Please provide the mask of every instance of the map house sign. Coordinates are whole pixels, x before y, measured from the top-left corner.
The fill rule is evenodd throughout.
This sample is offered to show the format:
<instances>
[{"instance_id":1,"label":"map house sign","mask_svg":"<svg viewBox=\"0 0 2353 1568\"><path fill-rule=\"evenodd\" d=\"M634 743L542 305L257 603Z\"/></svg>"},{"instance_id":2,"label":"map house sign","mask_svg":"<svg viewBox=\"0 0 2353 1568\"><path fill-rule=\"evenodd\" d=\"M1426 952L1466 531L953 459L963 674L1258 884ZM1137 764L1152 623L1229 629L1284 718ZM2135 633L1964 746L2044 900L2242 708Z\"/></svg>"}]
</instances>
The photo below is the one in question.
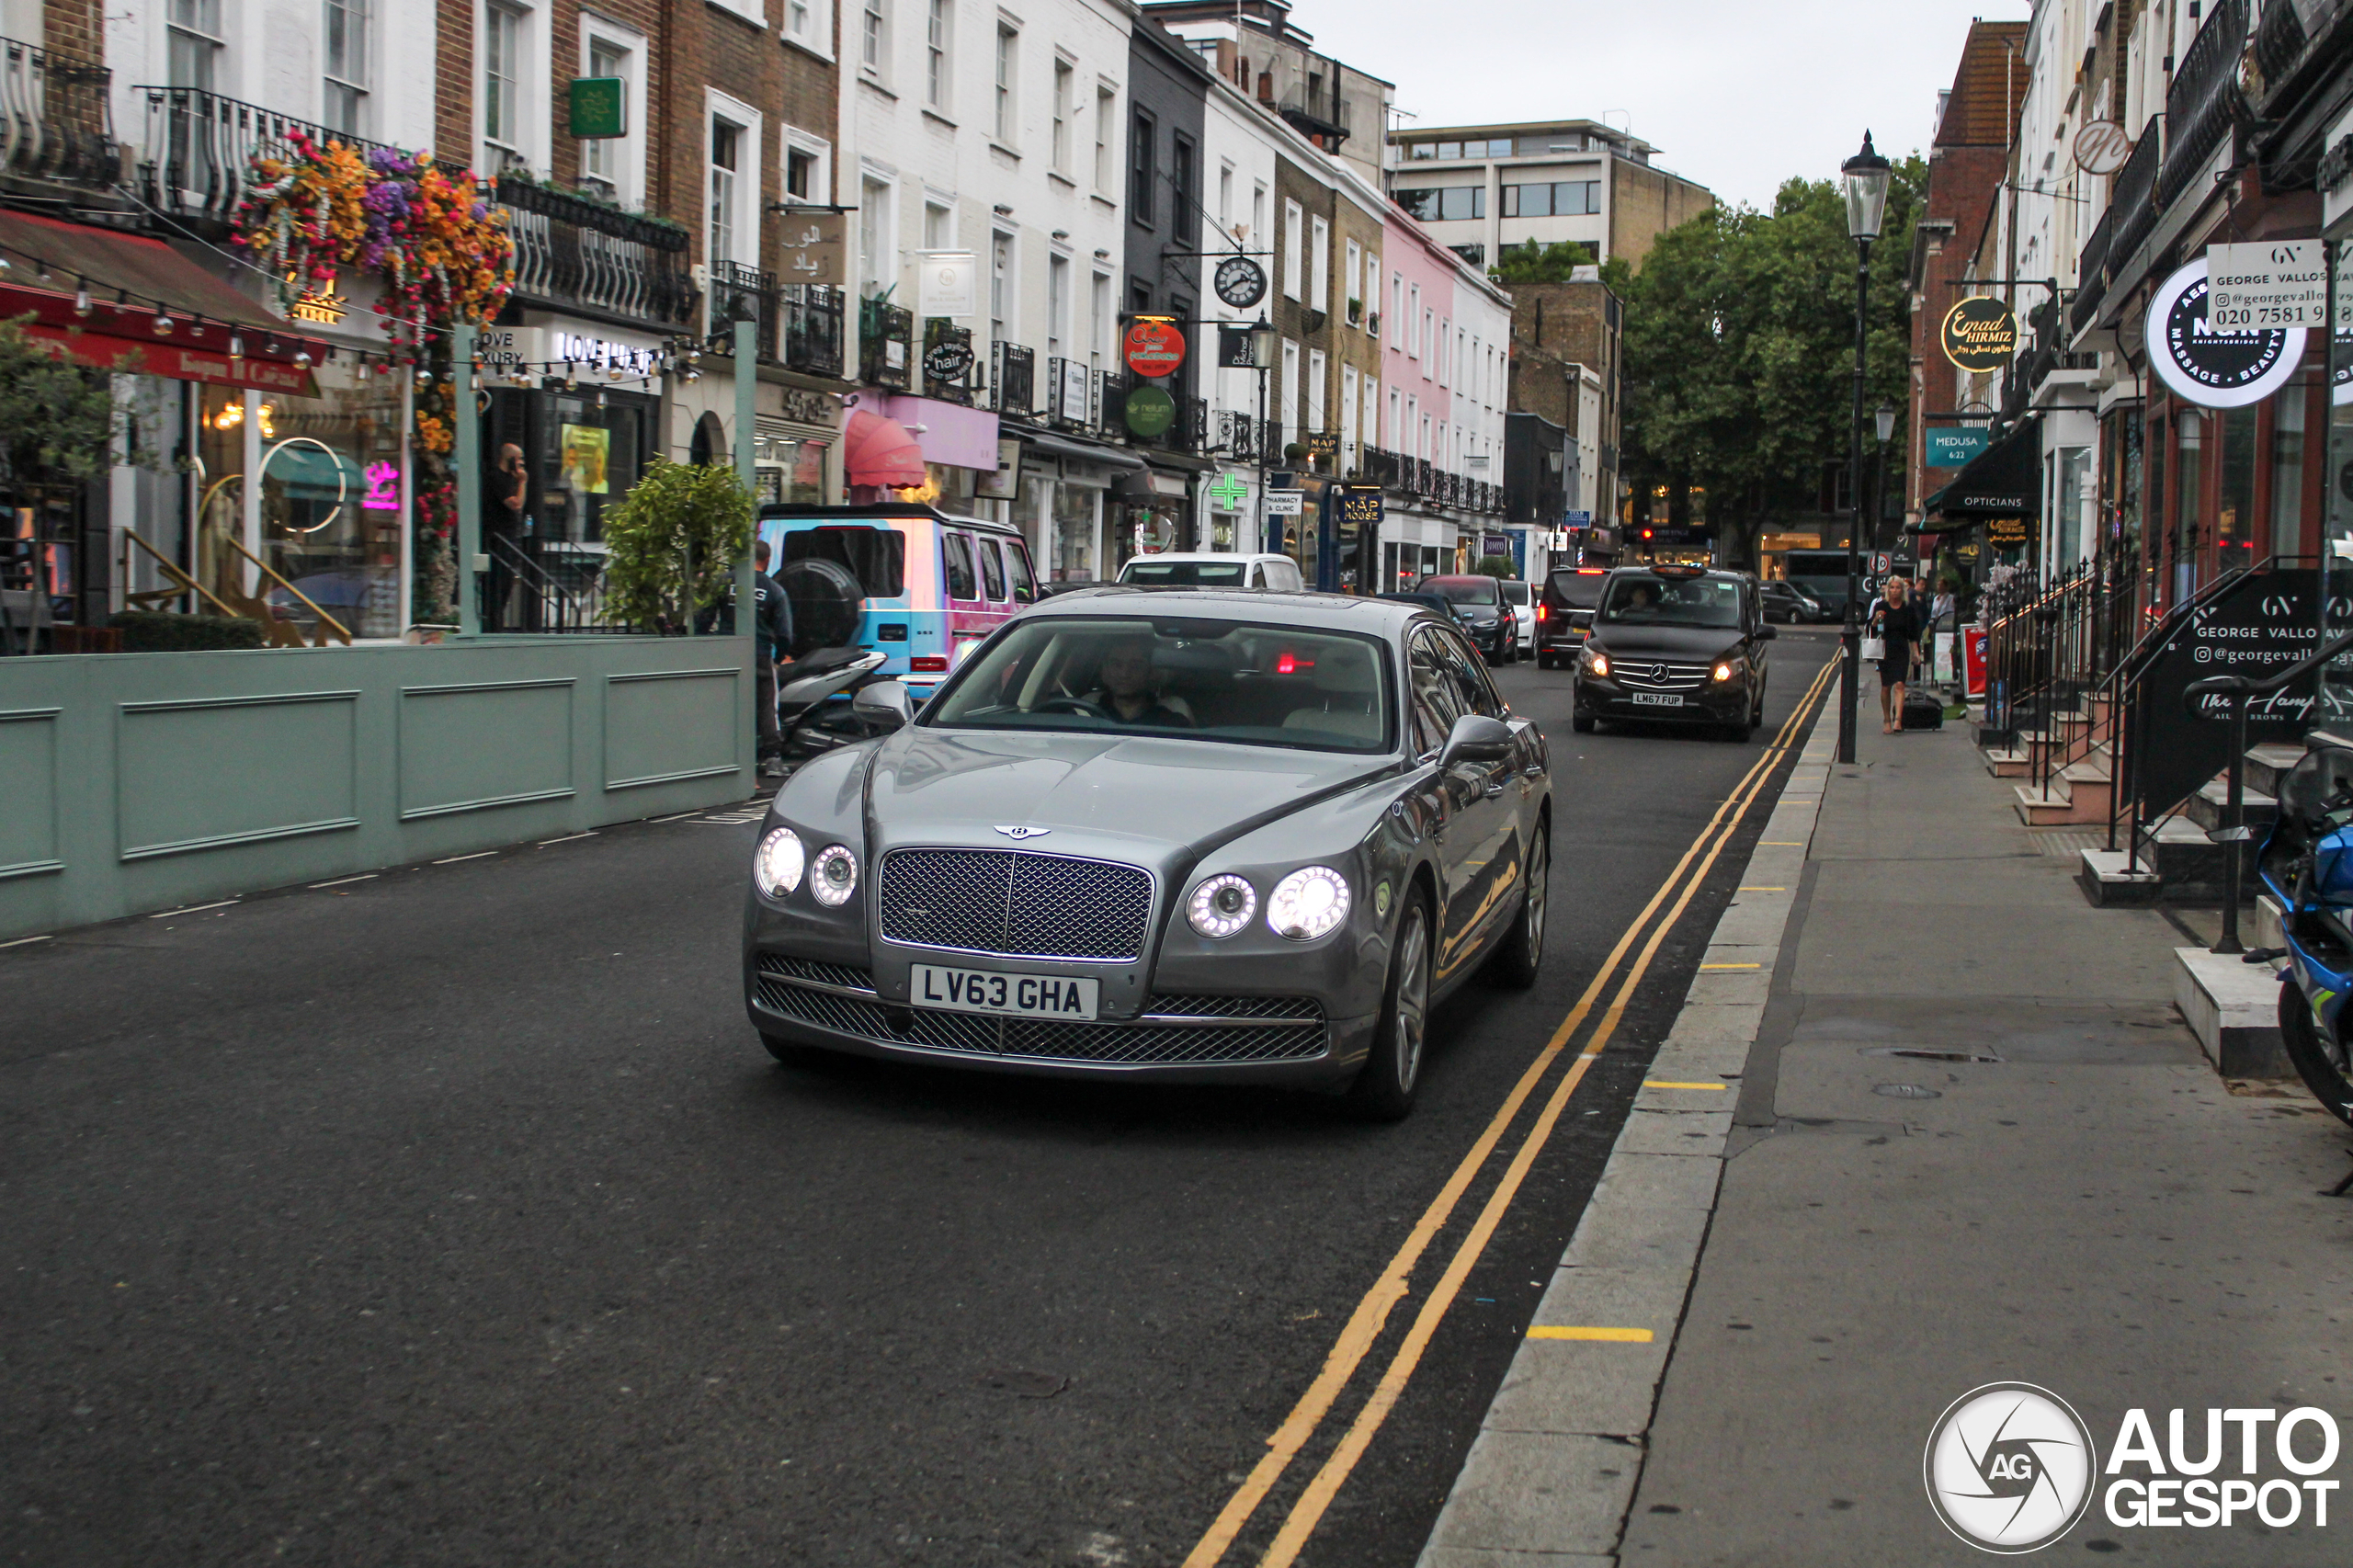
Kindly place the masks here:
<instances>
[{"instance_id":1,"label":"map house sign","mask_svg":"<svg viewBox=\"0 0 2353 1568\"><path fill-rule=\"evenodd\" d=\"M1959 300L1946 317L1941 329L1941 344L1948 359L1960 369L1975 374L2004 369L2016 354L2018 341L2018 325L2014 312L2005 302L1985 296Z\"/></svg>"},{"instance_id":2,"label":"map house sign","mask_svg":"<svg viewBox=\"0 0 2353 1568\"><path fill-rule=\"evenodd\" d=\"M2234 331L2215 330L2209 323L2209 264L2203 257L2179 267L2158 290L2147 314L2147 347L2150 362L2170 390L2191 403L2209 408L2235 408L2256 403L2275 392L2292 377L2303 356L2307 335L2305 328Z\"/></svg>"}]
</instances>

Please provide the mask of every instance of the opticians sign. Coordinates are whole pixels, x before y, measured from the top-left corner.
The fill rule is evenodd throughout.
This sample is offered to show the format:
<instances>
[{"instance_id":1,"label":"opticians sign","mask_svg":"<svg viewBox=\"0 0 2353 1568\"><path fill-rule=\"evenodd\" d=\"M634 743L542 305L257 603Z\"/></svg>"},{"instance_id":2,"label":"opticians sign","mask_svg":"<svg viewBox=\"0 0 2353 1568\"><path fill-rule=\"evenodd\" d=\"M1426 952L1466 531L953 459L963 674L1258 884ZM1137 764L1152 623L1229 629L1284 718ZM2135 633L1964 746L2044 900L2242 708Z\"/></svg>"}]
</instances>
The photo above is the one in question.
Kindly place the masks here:
<instances>
[{"instance_id":1,"label":"opticians sign","mask_svg":"<svg viewBox=\"0 0 2353 1568\"><path fill-rule=\"evenodd\" d=\"M2305 352L2306 329L2217 330L2209 321L2210 277L2208 261L2202 257L2177 269L2159 289L2147 314L2146 340L2150 361L2169 389L2192 404L2211 408L2240 407L2256 403L2279 390L2292 377Z\"/></svg>"}]
</instances>

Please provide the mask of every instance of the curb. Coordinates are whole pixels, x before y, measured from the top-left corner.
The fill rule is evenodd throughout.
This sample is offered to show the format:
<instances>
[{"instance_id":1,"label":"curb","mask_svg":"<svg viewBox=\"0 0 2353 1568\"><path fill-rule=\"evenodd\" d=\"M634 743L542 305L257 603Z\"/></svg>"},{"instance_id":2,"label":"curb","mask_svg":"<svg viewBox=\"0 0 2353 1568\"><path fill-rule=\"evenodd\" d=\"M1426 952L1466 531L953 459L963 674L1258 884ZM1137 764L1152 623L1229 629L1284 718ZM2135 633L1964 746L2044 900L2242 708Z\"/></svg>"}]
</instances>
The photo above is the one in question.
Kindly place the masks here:
<instances>
[{"instance_id":1,"label":"curb","mask_svg":"<svg viewBox=\"0 0 2353 1568\"><path fill-rule=\"evenodd\" d=\"M1832 756L1821 727L1835 715L1824 702L1740 877L1741 892L1720 919L1674 1026L1651 1063L1607 1165L1452 1487L1416 1568L1609 1568L1639 1481L1655 1402L1716 1204L1733 1111L1796 903Z\"/></svg>"}]
</instances>

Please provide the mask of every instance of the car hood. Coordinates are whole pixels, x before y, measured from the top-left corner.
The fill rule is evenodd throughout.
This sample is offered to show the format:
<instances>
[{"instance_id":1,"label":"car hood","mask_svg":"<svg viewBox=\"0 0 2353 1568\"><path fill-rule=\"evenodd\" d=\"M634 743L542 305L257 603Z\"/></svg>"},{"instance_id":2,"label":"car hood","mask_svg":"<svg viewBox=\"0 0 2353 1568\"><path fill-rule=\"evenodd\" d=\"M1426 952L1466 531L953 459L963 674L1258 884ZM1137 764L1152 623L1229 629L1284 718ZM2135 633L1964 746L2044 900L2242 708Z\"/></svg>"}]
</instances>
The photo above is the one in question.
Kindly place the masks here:
<instances>
[{"instance_id":1,"label":"car hood","mask_svg":"<svg viewBox=\"0 0 2353 1568\"><path fill-rule=\"evenodd\" d=\"M1597 623L1592 626L1589 644L1618 659L1635 660L1646 657L1695 660L1711 659L1738 649L1745 639L1737 629L1706 628L1606 626Z\"/></svg>"},{"instance_id":2,"label":"car hood","mask_svg":"<svg viewBox=\"0 0 2353 1568\"><path fill-rule=\"evenodd\" d=\"M1009 847L1017 843L1048 853L1102 855L1127 860L1191 860L1222 842L1397 767L1393 757L1142 736L948 730L915 725L903 729L879 747L868 776L869 817L876 851L911 843ZM1019 837L999 831L1008 827L1029 830Z\"/></svg>"}]
</instances>

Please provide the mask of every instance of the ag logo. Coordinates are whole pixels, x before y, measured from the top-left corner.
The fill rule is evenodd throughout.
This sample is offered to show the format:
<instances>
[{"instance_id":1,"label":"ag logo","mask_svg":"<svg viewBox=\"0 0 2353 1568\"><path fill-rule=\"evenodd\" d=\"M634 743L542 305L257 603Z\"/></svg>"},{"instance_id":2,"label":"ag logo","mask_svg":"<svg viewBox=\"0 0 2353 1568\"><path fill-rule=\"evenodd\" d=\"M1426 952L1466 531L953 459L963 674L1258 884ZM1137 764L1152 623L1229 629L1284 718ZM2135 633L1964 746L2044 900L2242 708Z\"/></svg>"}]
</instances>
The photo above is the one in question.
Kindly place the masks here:
<instances>
[{"instance_id":1,"label":"ag logo","mask_svg":"<svg viewBox=\"0 0 2353 1568\"><path fill-rule=\"evenodd\" d=\"M2091 1502L2097 1457L2089 1431L2069 1405L2047 1390L2023 1383L1995 1383L1973 1389L1949 1406L1932 1428L1924 1457L1924 1479L1931 1504L1941 1522L1969 1544L1999 1555L2032 1552L2057 1541L2077 1523Z\"/></svg>"}]
</instances>

